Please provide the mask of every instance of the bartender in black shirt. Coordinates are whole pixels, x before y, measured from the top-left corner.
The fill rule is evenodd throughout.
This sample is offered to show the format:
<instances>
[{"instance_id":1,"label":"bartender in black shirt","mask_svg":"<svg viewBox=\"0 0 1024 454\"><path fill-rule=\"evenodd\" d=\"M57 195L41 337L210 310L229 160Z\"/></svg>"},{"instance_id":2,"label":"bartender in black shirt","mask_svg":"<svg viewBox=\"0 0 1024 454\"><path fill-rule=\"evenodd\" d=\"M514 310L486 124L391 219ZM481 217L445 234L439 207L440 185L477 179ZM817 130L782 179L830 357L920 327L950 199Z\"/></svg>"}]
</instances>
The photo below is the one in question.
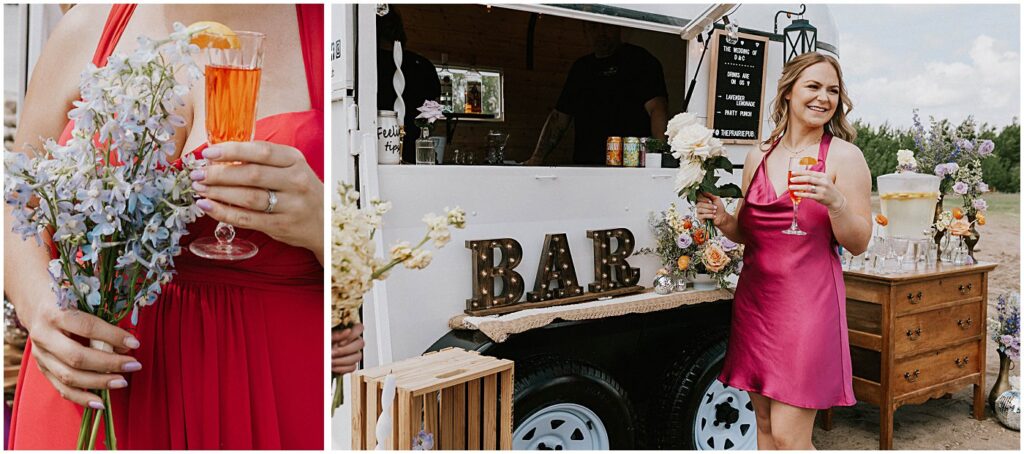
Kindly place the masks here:
<instances>
[{"instance_id":1,"label":"bartender in black shirt","mask_svg":"<svg viewBox=\"0 0 1024 454\"><path fill-rule=\"evenodd\" d=\"M575 147L573 155L573 164L590 165L605 165L605 140L610 136L663 138L667 124L667 91L661 64L654 56L641 47L621 42L621 28L613 25L586 22L584 26L585 35L595 52L579 59L573 64L555 108L548 116L532 157L527 161L526 165L543 165L545 159L557 146L572 120L575 120Z\"/></svg>"},{"instance_id":2,"label":"bartender in black shirt","mask_svg":"<svg viewBox=\"0 0 1024 454\"><path fill-rule=\"evenodd\" d=\"M405 104L405 117L402 123L405 127L405 136L403 142L402 161L406 163L415 163L415 142L419 137L419 130L415 124L415 118L419 113L418 109L427 100L437 101L440 95L440 85L435 66L428 60L419 54L409 51L406 47L407 38L401 17L395 5L390 5L388 14L376 17L378 50L377 67L377 104L379 110L393 110L396 97L393 80L396 70L393 54L394 41L401 42L403 51L402 62L402 70L405 81L402 97Z\"/></svg>"}]
</instances>

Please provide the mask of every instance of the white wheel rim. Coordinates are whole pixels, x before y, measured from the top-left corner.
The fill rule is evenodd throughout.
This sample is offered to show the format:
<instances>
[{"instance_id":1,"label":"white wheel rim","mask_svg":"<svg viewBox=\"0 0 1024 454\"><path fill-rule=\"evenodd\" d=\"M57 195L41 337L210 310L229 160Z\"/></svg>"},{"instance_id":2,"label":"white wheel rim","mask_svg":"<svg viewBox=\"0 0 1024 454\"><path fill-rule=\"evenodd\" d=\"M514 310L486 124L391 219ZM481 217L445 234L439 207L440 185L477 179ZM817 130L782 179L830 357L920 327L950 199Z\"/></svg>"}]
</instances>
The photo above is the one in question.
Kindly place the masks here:
<instances>
[{"instance_id":1,"label":"white wheel rim","mask_svg":"<svg viewBox=\"0 0 1024 454\"><path fill-rule=\"evenodd\" d=\"M756 419L748 392L724 385L716 378L704 392L696 416L692 430L696 448L700 450L757 450L756 429Z\"/></svg>"},{"instance_id":2,"label":"white wheel rim","mask_svg":"<svg viewBox=\"0 0 1024 454\"><path fill-rule=\"evenodd\" d=\"M543 408L532 415L516 428L513 434L513 450L610 450L608 433L601 419L590 409L574 403L561 403Z\"/></svg>"}]
</instances>

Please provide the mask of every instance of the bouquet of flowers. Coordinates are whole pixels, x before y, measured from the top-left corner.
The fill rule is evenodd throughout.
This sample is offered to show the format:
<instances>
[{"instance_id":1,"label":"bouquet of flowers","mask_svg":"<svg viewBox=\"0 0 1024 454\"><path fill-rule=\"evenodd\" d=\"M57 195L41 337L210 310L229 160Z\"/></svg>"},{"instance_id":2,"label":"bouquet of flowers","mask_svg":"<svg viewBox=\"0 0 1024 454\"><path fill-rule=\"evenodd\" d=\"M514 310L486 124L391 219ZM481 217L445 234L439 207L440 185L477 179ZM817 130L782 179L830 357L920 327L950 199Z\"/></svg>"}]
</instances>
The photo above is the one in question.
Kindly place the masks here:
<instances>
[{"instance_id":1,"label":"bouquet of flowers","mask_svg":"<svg viewBox=\"0 0 1024 454\"><path fill-rule=\"evenodd\" d=\"M669 120L666 133L673 157L679 159L680 164L675 183L675 188L679 196L695 204L698 195L705 192L718 196L736 198L742 196L740 188L734 184L717 186L716 170L720 169L730 173L733 167L720 140L712 136L712 131L700 124L695 115L683 112Z\"/></svg>"},{"instance_id":2,"label":"bouquet of flowers","mask_svg":"<svg viewBox=\"0 0 1024 454\"><path fill-rule=\"evenodd\" d=\"M981 160L993 155L995 144L990 140L981 140L976 138L977 134L974 121L970 117L954 130L950 126L947 121L937 122L933 117L930 122L930 129L926 132L915 109L914 116L914 125L911 130L918 152L916 158L911 153L910 158L915 160L924 171L933 171L936 176L942 178L940 185L940 194L944 195L951 190L963 198L962 206L969 220L974 220L977 213L987 210L987 202L979 196L989 191L988 185L983 181ZM909 151L903 150L897 153Z\"/></svg>"},{"instance_id":3,"label":"bouquet of flowers","mask_svg":"<svg viewBox=\"0 0 1024 454\"><path fill-rule=\"evenodd\" d=\"M388 258L377 257L374 237L382 222L382 218L391 208L391 203L375 199L370 201L370 210L359 209L359 193L350 185L340 182L337 201L333 204L331 257L332 327L349 326L360 322L359 310L362 305L364 294L372 288L373 280L385 280L389 271L400 263L409 269L422 269L428 266L432 259L432 253L424 248L429 240L439 249L451 240L450 226L461 230L465 225L465 213L461 208L445 209L446 214L439 216L429 212L423 219L427 226L427 233L414 247L403 241L392 246ZM338 376L334 376L336 387L331 412L343 403L342 387Z\"/></svg>"},{"instance_id":4,"label":"bouquet of flowers","mask_svg":"<svg viewBox=\"0 0 1024 454\"><path fill-rule=\"evenodd\" d=\"M998 351L1006 355L1014 362L1019 362L1020 337L1020 298L1019 293L998 295L995 316L989 318L989 330L997 346Z\"/></svg>"},{"instance_id":5,"label":"bouquet of flowers","mask_svg":"<svg viewBox=\"0 0 1024 454\"><path fill-rule=\"evenodd\" d=\"M139 39L139 48L130 55L114 54L102 69L90 64L80 77L81 97L67 115L76 125L66 146L47 139L43 151L32 150L33 156L5 151L5 202L13 208L13 230L25 239L33 237L43 245L43 232L49 232L58 256L48 264L58 305L64 309L85 311L115 325L128 316L132 324L137 323L140 307L151 305L174 274L174 257L180 254L179 240L188 233L185 226L202 214L195 205L189 171L202 163L183 156L183 169L169 165L168 158L177 152L173 132L186 121L174 111L184 106L190 83L203 75L192 59L199 47L189 43L192 32L175 23L173 33L165 40ZM102 423L109 449L117 449L109 390L100 390L105 410L85 408L77 449L93 448ZM174 75L183 68L190 78L187 84L178 83ZM92 347L112 352L112 346L93 340Z\"/></svg>"},{"instance_id":6,"label":"bouquet of flowers","mask_svg":"<svg viewBox=\"0 0 1024 454\"><path fill-rule=\"evenodd\" d=\"M737 273L742 269L743 247L723 236L710 236L715 233L689 215L683 216L677 210L676 206L673 202L668 209L659 215L653 213L650 222L654 230L657 245L655 249L643 248L638 253L645 254L655 254L661 258L663 265L668 272L678 277L694 278L698 273L708 273L724 287L727 285L726 278L732 274Z\"/></svg>"}]
</instances>

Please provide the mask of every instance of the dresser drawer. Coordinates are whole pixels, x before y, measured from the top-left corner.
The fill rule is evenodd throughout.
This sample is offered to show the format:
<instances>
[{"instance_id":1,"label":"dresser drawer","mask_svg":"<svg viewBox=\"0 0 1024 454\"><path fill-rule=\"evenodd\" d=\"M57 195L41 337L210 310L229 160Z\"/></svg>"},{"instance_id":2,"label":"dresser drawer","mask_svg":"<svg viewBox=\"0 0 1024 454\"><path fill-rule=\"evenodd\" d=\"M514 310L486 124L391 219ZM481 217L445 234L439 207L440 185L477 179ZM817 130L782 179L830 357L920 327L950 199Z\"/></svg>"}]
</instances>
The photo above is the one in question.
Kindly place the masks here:
<instances>
[{"instance_id":1,"label":"dresser drawer","mask_svg":"<svg viewBox=\"0 0 1024 454\"><path fill-rule=\"evenodd\" d=\"M917 311L936 305L949 302L982 297L982 274L968 274L939 278L894 286L895 298L894 304L896 313L900 314Z\"/></svg>"},{"instance_id":2,"label":"dresser drawer","mask_svg":"<svg viewBox=\"0 0 1024 454\"><path fill-rule=\"evenodd\" d=\"M973 341L955 347L928 353L896 362L891 379L894 384L896 397L897 396L979 372L979 355L980 341Z\"/></svg>"},{"instance_id":3,"label":"dresser drawer","mask_svg":"<svg viewBox=\"0 0 1024 454\"><path fill-rule=\"evenodd\" d=\"M910 314L898 317L895 322L895 353L897 358L909 356L944 346L959 340L982 334L986 326L982 318L981 301L975 302L924 312Z\"/></svg>"}]
</instances>

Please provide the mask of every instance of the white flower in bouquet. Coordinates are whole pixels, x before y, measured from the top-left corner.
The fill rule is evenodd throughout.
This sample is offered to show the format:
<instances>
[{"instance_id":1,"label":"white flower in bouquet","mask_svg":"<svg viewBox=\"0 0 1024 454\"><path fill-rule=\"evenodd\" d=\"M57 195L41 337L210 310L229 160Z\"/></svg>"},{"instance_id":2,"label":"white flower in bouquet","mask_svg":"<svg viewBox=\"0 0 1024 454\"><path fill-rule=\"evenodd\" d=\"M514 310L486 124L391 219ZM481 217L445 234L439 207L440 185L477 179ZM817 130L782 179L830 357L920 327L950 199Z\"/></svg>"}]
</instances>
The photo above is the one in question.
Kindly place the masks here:
<instances>
[{"instance_id":1,"label":"white flower in bouquet","mask_svg":"<svg viewBox=\"0 0 1024 454\"><path fill-rule=\"evenodd\" d=\"M450 226L461 229L465 226L465 212L461 208L447 209L444 215L427 214L423 219L427 226L427 232L419 243L413 246L408 242L398 242L391 247L387 261L375 255L374 236L381 226L382 218L391 208L391 203L375 199L370 201L371 209L360 209L358 205L359 195L350 184L338 183L338 197L333 207L332 220L332 271L331 275L332 305L332 327L350 326L360 321L359 310L363 303L365 294L372 288L373 281L386 279L390 270L400 263L409 269L422 269L428 266L432 259L432 253L424 248L427 242L432 240L437 248L441 248L451 240ZM341 405L343 397L341 385L336 385L332 411Z\"/></svg>"},{"instance_id":2,"label":"white flower in bouquet","mask_svg":"<svg viewBox=\"0 0 1024 454\"><path fill-rule=\"evenodd\" d=\"M698 186L703 180L706 174L705 169L698 163L691 161L681 161L679 169L676 175L675 184L676 193L688 192Z\"/></svg>"},{"instance_id":3,"label":"white flower in bouquet","mask_svg":"<svg viewBox=\"0 0 1024 454\"><path fill-rule=\"evenodd\" d=\"M702 125L694 123L686 126L681 129L669 143L674 157L681 160L691 160L698 159L703 160L710 156L710 152L704 153L706 156L700 156L695 152L699 149L710 148L712 136L712 131Z\"/></svg>"},{"instance_id":4,"label":"white flower in bouquet","mask_svg":"<svg viewBox=\"0 0 1024 454\"><path fill-rule=\"evenodd\" d=\"M905 149L897 150L897 172L901 173L904 172L916 172L918 168L918 164L913 151Z\"/></svg>"},{"instance_id":5,"label":"white flower in bouquet","mask_svg":"<svg viewBox=\"0 0 1024 454\"><path fill-rule=\"evenodd\" d=\"M699 123L699 120L697 116L691 113L684 112L676 115L668 122L665 135L666 133L669 143L675 138L682 129L688 126Z\"/></svg>"}]
</instances>

